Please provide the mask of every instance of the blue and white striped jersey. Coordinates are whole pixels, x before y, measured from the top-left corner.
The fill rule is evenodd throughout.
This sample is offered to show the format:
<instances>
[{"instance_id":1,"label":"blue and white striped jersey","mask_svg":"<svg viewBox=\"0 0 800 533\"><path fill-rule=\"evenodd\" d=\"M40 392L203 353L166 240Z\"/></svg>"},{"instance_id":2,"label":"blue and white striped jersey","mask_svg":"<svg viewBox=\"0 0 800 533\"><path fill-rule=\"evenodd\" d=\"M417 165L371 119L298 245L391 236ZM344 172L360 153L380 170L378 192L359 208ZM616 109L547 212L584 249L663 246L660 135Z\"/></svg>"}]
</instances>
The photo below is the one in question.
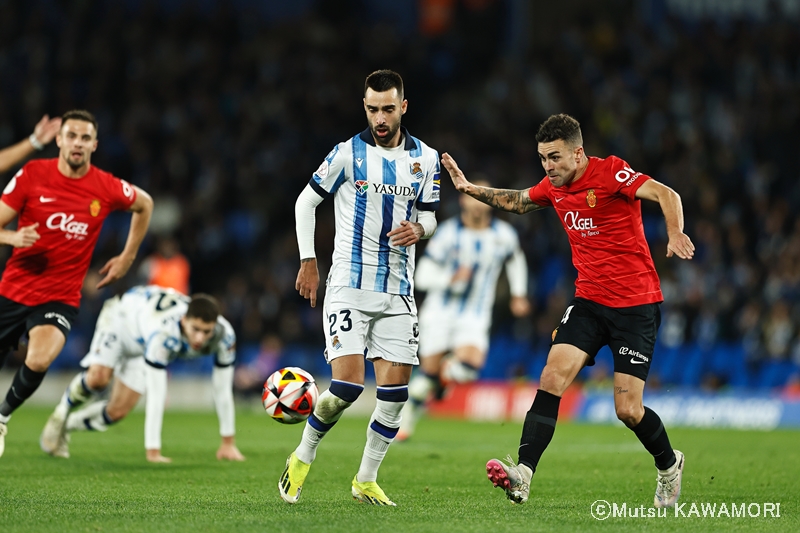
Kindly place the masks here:
<instances>
[{"instance_id":1,"label":"blue and white striped jersey","mask_svg":"<svg viewBox=\"0 0 800 533\"><path fill-rule=\"evenodd\" d=\"M332 265L327 282L327 286L343 286L391 294L412 295L415 263L415 247L393 246L386 234L400 225L401 220L416 222L419 210L435 211L438 207L440 191L440 169L438 153L418 139L413 137L401 126L404 141L396 149L384 148L376 145L369 129L338 145L329 153L310 181L310 186L323 198L334 196L336 232Z\"/></svg>"},{"instance_id":2,"label":"blue and white striped jersey","mask_svg":"<svg viewBox=\"0 0 800 533\"><path fill-rule=\"evenodd\" d=\"M497 282L501 270L505 264L512 296L523 296L527 295L527 263L520 247L517 231L506 221L493 219L489 227L482 229L466 228L458 216L441 223L436 233L427 244L423 261L433 261L438 267L435 272L421 268L417 280L418 288L428 291L423 305L427 308L434 307L442 313L470 314L489 319L494 302ZM467 267L473 272L468 282L458 287L448 281L443 286L422 278L424 269L439 279L450 280L460 267Z\"/></svg>"},{"instance_id":3,"label":"blue and white striped jersey","mask_svg":"<svg viewBox=\"0 0 800 533\"><path fill-rule=\"evenodd\" d=\"M165 368L169 363L177 358L190 359L213 354L215 367L232 366L235 362L235 352L236 336L231 325L221 314L218 317L213 336L201 350L195 350L190 347L181 330L180 319L185 316L191 299L175 290L153 285L133 287L121 296L118 308L117 329L114 333L130 356L144 356L146 363L157 368Z\"/></svg>"}]
</instances>

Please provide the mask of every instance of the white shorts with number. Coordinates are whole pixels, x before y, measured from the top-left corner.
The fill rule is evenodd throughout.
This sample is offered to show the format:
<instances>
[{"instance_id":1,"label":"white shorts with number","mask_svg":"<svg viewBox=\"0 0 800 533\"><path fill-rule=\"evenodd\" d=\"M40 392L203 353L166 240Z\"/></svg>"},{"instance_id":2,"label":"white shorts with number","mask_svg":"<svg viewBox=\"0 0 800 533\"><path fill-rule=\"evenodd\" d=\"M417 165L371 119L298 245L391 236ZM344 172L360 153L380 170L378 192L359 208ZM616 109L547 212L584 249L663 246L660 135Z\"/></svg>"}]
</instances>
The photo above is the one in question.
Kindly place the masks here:
<instances>
[{"instance_id":1,"label":"white shorts with number","mask_svg":"<svg viewBox=\"0 0 800 533\"><path fill-rule=\"evenodd\" d=\"M419 331L416 306L412 297L337 286L327 288L323 309L324 313L324 329L326 340L326 358L328 362L343 355L364 354L368 360L383 359L387 361L417 365L419 361L417 355Z\"/></svg>"},{"instance_id":2,"label":"white shorts with number","mask_svg":"<svg viewBox=\"0 0 800 533\"><path fill-rule=\"evenodd\" d=\"M457 348L467 346L473 346L485 353L488 349L489 343L489 334L491 323L491 317L487 315L478 315L471 313L458 313L451 309L427 304L427 301L422 307L419 317L420 327L420 357L426 357L452 351Z\"/></svg>"},{"instance_id":3,"label":"white shorts with number","mask_svg":"<svg viewBox=\"0 0 800 533\"><path fill-rule=\"evenodd\" d=\"M95 364L114 369L114 376L131 389L140 394L144 394L146 386L145 365L142 348L130 336L125 334L126 329L124 320L119 311L121 305L119 296L106 301L99 315L88 354L80 361L83 369Z\"/></svg>"}]
</instances>

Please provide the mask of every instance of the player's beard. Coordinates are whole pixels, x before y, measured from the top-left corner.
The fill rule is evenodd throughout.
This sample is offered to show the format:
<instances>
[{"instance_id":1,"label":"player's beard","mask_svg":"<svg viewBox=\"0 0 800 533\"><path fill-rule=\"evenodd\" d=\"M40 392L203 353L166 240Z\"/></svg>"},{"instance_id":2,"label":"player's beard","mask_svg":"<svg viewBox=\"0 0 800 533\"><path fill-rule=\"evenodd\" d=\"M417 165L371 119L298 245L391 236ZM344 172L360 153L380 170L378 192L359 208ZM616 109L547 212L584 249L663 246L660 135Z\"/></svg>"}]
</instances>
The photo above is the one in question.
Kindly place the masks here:
<instances>
[{"instance_id":1,"label":"player's beard","mask_svg":"<svg viewBox=\"0 0 800 533\"><path fill-rule=\"evenodd\" d=\"M73 171L77 171L86 165L86 157L82 156L79 161L75 162L69 155L64 159L66 159L67 164L71 167Z\"/></svg>"},{"instance_id":2,"label":"player's beard","mask_svg":"<svg viewBox=\"0 0 800 533\"><path fill-rule=\"evenodd\" d=\"M379 136L376 127L370 124L371 133L377 144L386 147L396 135L400 128L400 122L392 127L390 127L386 136L382 137Z\"/></svg>"}]
</instances>

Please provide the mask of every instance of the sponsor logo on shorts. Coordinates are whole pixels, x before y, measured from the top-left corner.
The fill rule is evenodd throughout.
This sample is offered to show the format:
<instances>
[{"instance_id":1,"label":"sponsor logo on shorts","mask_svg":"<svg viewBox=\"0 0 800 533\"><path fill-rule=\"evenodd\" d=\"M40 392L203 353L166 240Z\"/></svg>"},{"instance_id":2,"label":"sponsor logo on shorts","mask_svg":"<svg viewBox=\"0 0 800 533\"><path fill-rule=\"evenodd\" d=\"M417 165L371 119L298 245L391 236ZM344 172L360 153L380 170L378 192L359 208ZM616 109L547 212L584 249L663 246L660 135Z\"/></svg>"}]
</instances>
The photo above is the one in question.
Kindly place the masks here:
<instances>
[{"instance_id":1,"label":"sponsor logo on shorts","mask_svg":"<svg viewBox=\"0 0 800 533\"><path fill-rule=\"evenodd\" d=\"M414 324L413 322L412 331L413 335L415 338L419 336L419 327L417 322L415 322Z\"/></svg>"},{"instance_id":2,"label":"sponsor logo on shorts","mask_svg":"<svg viewBox=\"0 0 800 533\"><path fill-rule=\"evenodd\" d=\"M62 315L58 313L54 312L49 312L44 315L44 319L51 319L55 318L56 321L64 327L67 331L71 331L71 326L68 320Z\"/></svg>"},{"instance_id":3,"label":"sponsor logo on shorts","mask_svg":"<svg viewBox=\"0 0 800 533\"><path fill-rule=\"evenodd\" d=\"M620 347L619 354L624 356L627 355L631 355L631 364L644 364L650 362L650 359L639 352L636 351L627 347Z\"/></svg>"},{"instance_id":4,"label":"sponsor logo on shorts","mask_svg":"<svg viewBox=\"0 0 800 533\"><path fill-rule=\"evenodd\" d=\"M338 350L342 348L342 345L339 339L338 340L338 335L335 335L332 340L331 343L333 348Z\"/></svg>"},{"instance_id":5,"label":"sponsor logo on shorts","mask_svg":"<svg viewBox=\"0 0 800 533\"><path fill-rule=\"evenodd\" d=\"M417 345L419 344L417 339L411 338L413 339L409 339L408 344L411 345Z\"/></svg>"}]
</instances>

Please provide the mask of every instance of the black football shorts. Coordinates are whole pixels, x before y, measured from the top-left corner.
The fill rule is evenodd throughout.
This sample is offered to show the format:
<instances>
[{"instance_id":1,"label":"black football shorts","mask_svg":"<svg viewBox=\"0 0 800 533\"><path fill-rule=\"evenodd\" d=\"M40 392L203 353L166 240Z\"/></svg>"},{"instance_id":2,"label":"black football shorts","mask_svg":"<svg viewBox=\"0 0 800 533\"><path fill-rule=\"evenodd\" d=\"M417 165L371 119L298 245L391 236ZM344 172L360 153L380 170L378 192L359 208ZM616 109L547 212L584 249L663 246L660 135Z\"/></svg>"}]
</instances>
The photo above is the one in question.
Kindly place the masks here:
<instances>
[{"instance_id":1,"label":"black football shorts","mask_svg":"<svg viewBox=\"0 0 800 533\"><path fill-rule=\"evenodd\" d=\"M0 350L4 350L17 348L20 337L34 327L38 325L50 324L60 329L66 338L78 316L78 308L59 302L49 302L35 306L27 306L0 296Z\"/></svg>"},{"instance_id":2,"label":"black football shorts","mask_svg":"<svg viewBox=\"0 0 800 533\"><path fill-rule=\"evenodd\" d=\"M586 352L589 356L586 366L593 366L598 352L602 346L608 345L614 357L614 372L631 375L646 381L651 364L658 329L661 321L660 304L650 304L621 308L611 308L576 296L570 303L553 335L553 344L569 344Z\"/></svg>"}]
</instances>

